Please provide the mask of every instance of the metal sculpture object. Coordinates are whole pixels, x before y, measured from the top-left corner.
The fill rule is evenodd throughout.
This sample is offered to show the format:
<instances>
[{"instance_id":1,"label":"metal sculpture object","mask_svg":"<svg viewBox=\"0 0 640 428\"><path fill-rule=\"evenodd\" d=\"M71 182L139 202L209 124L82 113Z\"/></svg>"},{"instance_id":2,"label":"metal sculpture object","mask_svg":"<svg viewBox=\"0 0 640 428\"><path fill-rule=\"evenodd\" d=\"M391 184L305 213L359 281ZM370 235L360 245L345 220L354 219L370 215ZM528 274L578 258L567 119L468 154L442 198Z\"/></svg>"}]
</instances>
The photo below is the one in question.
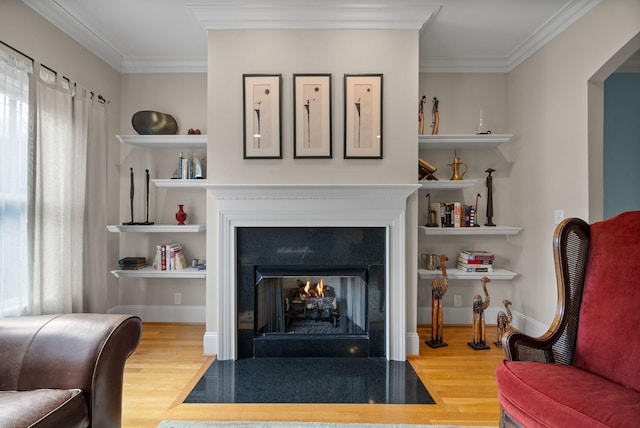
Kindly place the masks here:
<instances>
[{"instance_id":1,"label":"metal sculpture object","mask_svg":"<svg viewBox=\"0 0 640 428\"><path fill-rule=\"evenodd\" d=\"M467 171L468 167L466 163L462 162L460 157L454 151L454 159L452 163L447 165L453 169L453 174L450 180L455 181L463 180L464 176ZM464 171L460 174L460 166L464 166Z\"/></svg>"},{"instance_id":2,"label":"metal sculpture object","mask_svg":"<svg viewBox=\"0 0 640 428\"><path fill-rule=\"evenodd\" d=\"M482 300L482 296L478 295L474 296L473 303L473 341L468 343L469 346L475 350L480 350L491 349L486 343L486 334L484 312L490 305L490 297L487 290L486 285L491 280L486 277L482 277L481 280L483 289L485 296L485 301Z\"/></svg>"},{"instance_id":3,"label":"metal sculpture object","mask_svg":"<svg viewBox=\"0 0 640 428\"><path fill-rule=\"evenodd\" d=\"M427 207L428 217L427 222L425 226L428 227L438 227L436 219L436 212L431 206L430 194L428 192L426 196L427 200Z\"/></svg>"},{"instance_id":4,"label":"metal sculpture object","mask_svg":"<svg viewBox=\"0 0 640 428\"><path fill-rule=\"evenodd\" d=\"M490 175L496 170L489 168L485 172L489 173L486 179L487 195L487 202L486 213L487 221L484 226L497 226L492 222L493 212L493 187L492 183L493 177Z\"/></svg>"},{"instance_id":5,"label":"metal sculpture object","mask_svg":"<svg viewBox=\"0 0 640 428\"><path fill-rule=\"evenodd\" d=\"M502 347L501 341L504 334L509 327L513 317L509 307L513 303L506 299L502 301L506 311L507 312L500 311L497 316L497 339L494 343L497 347Z\"/></svg>"},{"instance_id":6,"label":"metal sculpture object","mask_svg":"<svg viewBox=\"0 0 640 428\"><path fill-rule=\"evenodd\" d=\"M141 135L170 135L177 134L178 130L178 126L174 117L168 114L155 111L144 110L135 113L132 118L132 126L137 133Z\"/></svg>"},{"instance_id":7,"label":"metal sculpture object","mask_svg":"<svg viewBox=\"0 0 640 428\"><path fill-rule=\"evenodd\" d=\"M432 284L432 316L431 339L432 340L424 342L432 348L444 347L448 345L443 340L443 304L442 299L446 292L448 287L448 281L446 271L446 262L449 258L445 255L441 255L440 257L442 276L442 285L438 278L433 279Z\"/></svg>"}]
</instances>

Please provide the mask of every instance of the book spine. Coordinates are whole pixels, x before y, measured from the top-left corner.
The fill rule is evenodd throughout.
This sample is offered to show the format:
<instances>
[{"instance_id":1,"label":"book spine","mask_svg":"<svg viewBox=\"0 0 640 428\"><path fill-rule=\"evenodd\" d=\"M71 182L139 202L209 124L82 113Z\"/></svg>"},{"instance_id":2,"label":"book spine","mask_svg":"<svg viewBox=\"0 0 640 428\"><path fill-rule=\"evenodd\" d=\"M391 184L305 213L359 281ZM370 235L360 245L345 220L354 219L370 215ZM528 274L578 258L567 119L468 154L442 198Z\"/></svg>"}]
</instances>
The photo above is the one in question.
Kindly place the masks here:
<instances>
[{"instance_id":1,"label":"book spine","mask_svg":"<svg viewBox=\"0 0 640 428\"><path fill-rule=\"evenodd\" d=\"M161 270L165 271L166 270L167 270L166 248L166 247L165 243L164 245L163 243L161 246Z\"/></svg>"}]
</instances>

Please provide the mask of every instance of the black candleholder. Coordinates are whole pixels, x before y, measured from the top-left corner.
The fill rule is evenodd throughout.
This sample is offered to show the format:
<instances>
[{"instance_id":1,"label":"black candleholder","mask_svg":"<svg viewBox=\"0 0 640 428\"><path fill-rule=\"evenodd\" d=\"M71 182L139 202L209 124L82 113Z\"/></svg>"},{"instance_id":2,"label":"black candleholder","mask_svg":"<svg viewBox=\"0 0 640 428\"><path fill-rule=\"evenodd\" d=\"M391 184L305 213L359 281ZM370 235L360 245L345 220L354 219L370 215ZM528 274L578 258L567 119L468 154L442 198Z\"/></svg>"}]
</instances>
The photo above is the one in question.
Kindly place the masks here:
<instances>
[{"instance_id":1,"label":"black candleholder","mask_svg":"<svg viewBox=\"0 0 640 428\"><path fill-rule=\"evenodd\" d=\"M485 172L489 173L486 179L487 195L487 204L486 213L487 221L484 226L497 226L492 222L493 212L493 189L492 182L493 178L491 174L496 170L489 168Z\"/></svg>"}]
</instances>

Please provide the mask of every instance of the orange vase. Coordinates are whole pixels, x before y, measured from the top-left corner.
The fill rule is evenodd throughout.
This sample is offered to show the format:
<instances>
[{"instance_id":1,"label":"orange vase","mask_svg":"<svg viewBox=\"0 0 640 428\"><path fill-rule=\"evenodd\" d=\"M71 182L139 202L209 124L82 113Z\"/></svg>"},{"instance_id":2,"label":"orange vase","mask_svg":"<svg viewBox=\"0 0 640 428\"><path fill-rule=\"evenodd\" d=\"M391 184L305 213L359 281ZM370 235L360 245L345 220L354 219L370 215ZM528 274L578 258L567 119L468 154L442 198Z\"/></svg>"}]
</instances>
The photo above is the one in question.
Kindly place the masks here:
<instances>
[{"instance_id":1,"label":"orange vase","mask_svg":"<svg viewBox=\"0 0 640 428\"><path fill-rule=\"evenodd\" d=\"M178 221L178 225L183 225L186 223L184 223L187 218L187 214L183 209L184 205L180 204L178 205L179 209L175 216L177 221Z\"/></svg>"}]
</instances>

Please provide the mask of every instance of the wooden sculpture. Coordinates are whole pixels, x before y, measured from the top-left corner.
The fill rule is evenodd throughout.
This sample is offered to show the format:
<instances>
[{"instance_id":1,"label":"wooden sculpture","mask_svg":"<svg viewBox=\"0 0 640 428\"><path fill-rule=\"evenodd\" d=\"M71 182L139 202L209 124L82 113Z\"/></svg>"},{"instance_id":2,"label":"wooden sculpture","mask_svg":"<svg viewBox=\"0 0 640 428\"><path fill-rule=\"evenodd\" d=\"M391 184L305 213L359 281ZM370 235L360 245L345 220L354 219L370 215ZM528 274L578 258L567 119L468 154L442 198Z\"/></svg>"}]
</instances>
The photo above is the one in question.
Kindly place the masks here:
<instances>
[{"instance_id":1,"label":"wooden sculpture","mask_svg":"<svg viewBox=\"0 0 640 428\"><path fill-rule=\"evenodd\" d=\"M497 340L493 343L499 347L503 347L501 341L504 334L509 327L513 317L509 307L513 303L506 299L502 301L506 311L507 312L500 311L497 316Z\"/></svg>"},{"instance_id":2,"label":"wooden sculpture","mask_svg":"<svg viewBox=\"0 0 640 428\"><path fill-rule=\"evenodd\" d=\"M439 114L439 100L435 97L433 98L432 117L432 135L437 135L439 130L439 123L440 119Z\"/></svg>"},{"instance_id":3,"label":"wooden sculpture","mask_svg":"<svg viewBox=\"0 0 640 428\"><path fill-rule=\"evenodd\" d=\"M433 279L432 284L432 317L431 340L424 342L432 348L444 347L448 345L443 340L443 306L442 299L446 292L448 287L448 281L446 271L446 262L449 258L445 255L441 255L440 258L442 277L442 285L438 278Z\"/></svg>"},{"instance_id":4,"label":"wooden sculpture","mask_svg":"<svg viewBox=\"0 0 640 428\"><path fill-rule=\"evenodd\" d=\"M419 107L419 127L418 134L420 135L424 135L425 127L425 126L424 105L426 101L426 96L423 95L420 102Z\"/></svg>"},{"instance_id":5,"label":"wooden sculpture","mask_svg":"<svg viewBox=\"0 0 640 428\"><path fill-rule=\"evenodd\" d=\"M490 282L490 279L486 277L482 277L481 280L482 286L485 296L485 301L482 300L482 296L478 295L474 296L473 303L473 342L468 342L469 346L476 350L491 349L486 343L486 337L484 311L490 306L490 297L486 287L486 283Z\"/></svg>"}]
</instances>

